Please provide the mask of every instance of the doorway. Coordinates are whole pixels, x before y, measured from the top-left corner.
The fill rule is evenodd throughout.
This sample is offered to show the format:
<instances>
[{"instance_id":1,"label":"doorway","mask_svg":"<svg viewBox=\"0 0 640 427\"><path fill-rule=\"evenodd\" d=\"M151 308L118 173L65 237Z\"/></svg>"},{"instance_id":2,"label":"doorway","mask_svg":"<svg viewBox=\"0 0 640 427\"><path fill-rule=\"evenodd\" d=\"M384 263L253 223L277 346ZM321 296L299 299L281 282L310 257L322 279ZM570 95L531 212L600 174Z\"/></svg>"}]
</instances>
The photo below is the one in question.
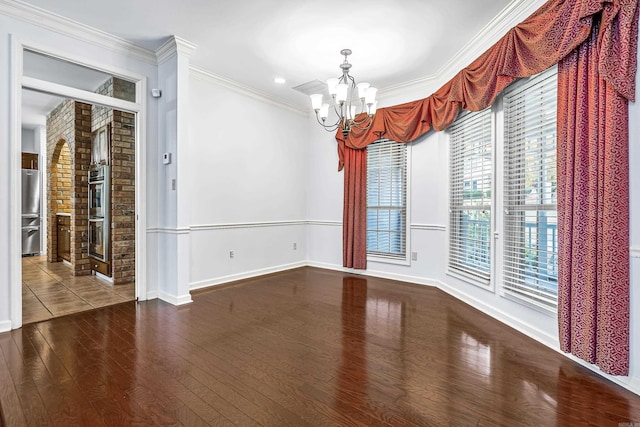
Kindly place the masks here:
<instances>
[{"instance_id":1,"label":"doorway","mask_svg":"<svg viewBox=\"0 0 640 427\"><path fill-rule=\"evenodd\" d=\"M146 78L112 71L94 63L88 69L86 63L59 53L38 51L12 39L12 96L15 108L11 112L11 143L10 150L14 172L12 176L19 188L10 194L12 219L10 284L12 329L19 328L23 322L23 300L34 299L42 303L46 292L22 285L29 281L37 287L35 279L41 278L40 288L64 287L63 294L49 298L54 302L60 302L72 294L82 299L81 309L95 308L113 302L135 299L145 299L146 289L144 267L146 263L144 231L145 220L143 199L145 179L141 166L145 160L144 140L145 134L143 126L145 113L145 105L142 94L146 91ZM114 130L121 136L128 131L133 147L127 148L134 157L125 161L130 169L127 173L117 169L118 177L129 180L127 185L115 184L119 189L126 188L132 201L130 207L119 204L112 209L127 210L126 232L121 229L111 232L130 241L127 246L120 244L118 248L125 247L124 252L113 249L113 255L123 262L116 269L118 274L126 272L130 277L131 288L118 288L117 277L110 276L94 269L88 255L89 226L87 217L88 207L88 169L72 170L71 175L77 179L77 185L72 185L72 197L78 201L68 216L70 221L67 231L76 236L70 243L69 251L71 262L62 259L48 260L52 245L41 251L47 254L22 258L19 239L20 199L20 169L21 145L20 130L24 113L20 107L23 96L26 91L65 99L69 102L89 104L93 108L109 109L114 116L119 115L128 121L127 125ZM29 76L27 70L23 73L23 59L30 54L40 55L47 59L76 69L70 75L78 82L78 68L104 74L133 83L130 98L105 95L94 88L67 86L62 82L46 76ZM46 234L54 235L58 215L49 211L42 215ZM46 310L53 316L72 312L69 306ZM100 281L102 288L91 297L88 290L93 281ZM83 147L76 155L90 160L91 150ZM104 293L105 285L114 288L111 296ZM65 143L54 142L62 154ZM122 252L134 253L128 261ZM47 314L40 309L39 315L46 318ZM39 67L43 72L54 67ZM74 250L76 263L72 263ZM64 300L70 306L76 304Z\"/></svg>"},{"instance_id":2,"label":"doorway","mask_svg":"<svg viewBox=\"0 0 640 427\"><path fill-rule=\"evenodd\" d=\"M31 248L26 252L23 243L22 274L22 320L24 324L123 302L135 300L135 114L73 100L34 94L25 89L23 93L23 110L39 108L46 113L44 149L23 154L26 158L35 156L38 160L30 171L42 179L42 217L48 226L43 227L41 248ZM97 90L106 93L111 88L132 84L110 76ZM38 144L28 144L29 132L23 131L23 149L32 148ZM23 207L26 199L39 199L23 191ZM57 101L57 106L47 111Z\"/></svg>"}]
</instances>

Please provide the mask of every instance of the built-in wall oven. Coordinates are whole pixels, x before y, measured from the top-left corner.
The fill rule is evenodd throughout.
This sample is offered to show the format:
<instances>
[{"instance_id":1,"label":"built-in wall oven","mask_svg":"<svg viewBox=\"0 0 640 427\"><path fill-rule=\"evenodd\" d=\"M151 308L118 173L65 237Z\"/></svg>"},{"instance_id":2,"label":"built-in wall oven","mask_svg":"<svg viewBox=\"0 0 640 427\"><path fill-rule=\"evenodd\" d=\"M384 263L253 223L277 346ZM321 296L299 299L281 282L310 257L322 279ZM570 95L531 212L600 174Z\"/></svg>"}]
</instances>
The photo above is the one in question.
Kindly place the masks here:
<instances>
[{"instance_id":1,"label":"built-in wall oven","mask_svg":"<svg viewBox=\"0 0 640 427\"><path fill-rule=\"evenodd\" d=\"M110 231L109 213L110 199L110 170L108 165L93 165L89 171L89 255L94 258L106 263L109 263Z\"/></svg>"}]
</instances>

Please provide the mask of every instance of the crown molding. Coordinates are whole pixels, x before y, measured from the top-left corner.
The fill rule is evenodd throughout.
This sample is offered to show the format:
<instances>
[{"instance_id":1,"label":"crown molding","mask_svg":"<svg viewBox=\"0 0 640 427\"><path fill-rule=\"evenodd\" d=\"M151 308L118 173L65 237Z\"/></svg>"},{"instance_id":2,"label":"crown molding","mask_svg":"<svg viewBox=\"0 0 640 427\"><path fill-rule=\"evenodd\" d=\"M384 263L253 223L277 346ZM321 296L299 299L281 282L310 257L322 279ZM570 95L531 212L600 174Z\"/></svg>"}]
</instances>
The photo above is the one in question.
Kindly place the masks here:
<instances>
[{"instance_id":1,"label":"crown molding","mask_svg":"<svg viewBox=\"0 0 640 427\"><path fill-rule=\"evenodd\" d=\"M116 36L35 6L16 0L0 0L0 14L14 18L80 41L89 43L138 60L155 65L157 61L155 52L149 50L136 45L123 38Z\"/></svg>"},{"instance_id":2,"label":"crown molding","mask_svg":"<svg viewBox=\"0 0 640 427\"><path fill-rule=\"evenodd\" d=\"M197 47L197 45L177 36L171 36L165 43L156 50L157 63L160 65L178 53L190 57Z\"/></svg>"},{"instance_id":3,"label":"crown molding","mask_svg":"<svg viewBox=\"0 0 640 427\"><path fill-rule=\"evenodd\" d=\"M282 99L244 84L238 82L212 73L202 68L193 65L189 67L193 76L201 80L222 86L236 92L250 97L288 110L306 117L309 115L309 111Z\"/></svg>"},{"instance_id":4,"label":"crown molding","mask_svg":"<svg viewBox=\"0 0 640 427\"><path fill-rule=\"evenodd\" d=\"M443 84L492 46L512 28L516 26L544 4L546 0L512 0L507 6L486 25L436 72L430 75L380 89L378 93L382 96L392 96L412 90L417 91L432 88L434 84Z\"/></svg>"}]
</instances>

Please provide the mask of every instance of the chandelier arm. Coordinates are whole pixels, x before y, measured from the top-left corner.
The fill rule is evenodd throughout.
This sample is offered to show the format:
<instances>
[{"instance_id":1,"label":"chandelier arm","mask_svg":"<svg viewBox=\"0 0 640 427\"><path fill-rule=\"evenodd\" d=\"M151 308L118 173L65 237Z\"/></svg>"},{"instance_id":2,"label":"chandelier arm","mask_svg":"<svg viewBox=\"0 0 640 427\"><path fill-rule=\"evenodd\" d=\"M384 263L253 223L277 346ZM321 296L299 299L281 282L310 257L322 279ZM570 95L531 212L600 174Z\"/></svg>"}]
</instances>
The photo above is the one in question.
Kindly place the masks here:
<instances>
[{"instance_id":1,"label":"chandelier arm","mask_svg":"<svg viewBox=\"0 0 640 427\"><path fill-rule=\"evenodd\" d=\"M368 122L372 122L373 121L372 117L367 114L362 120L358 121L355 120L355 117L352 121L354 124L361 125ZM359 113L362 114L364 113Z\"/></svg>"},{"instance_id":2,"label":"chandelier arm","mask_svg":"<svg viewBox=\"0 0 640 427\"><path fill-rule=\"evenodd\" d=\"M360 96L360 91L357 83L354 77L350 75L350 70L352 66L348 61L348 56L352 53L350 49L343 49L340 53L344 56L344 60L340 67L342 71L341 75L331 83L329 90L330 94L335 88L335 93L331 95L333 109L337 117L336 121L329 125L326 124L327 116L321 120L318 114L319 110L315 110L317 122L327 131L332 132L341 128L344 136L348 137L350 131L354 128L362 130L368 129L372 126L374 114L370 114L370 108L372 104L366 104L365 98ZM338 89L333 87L337 79L337 85L345 85L340 87L340 98L345 97L342 101L338 101L336 94ZM365 115L360 121L355 118L361 115ZM375 98L375 91L372 98ZM365 88L369 86L368 83Z\"/></svg>"},{"instance_id":3,"label":"chandelier arm","mask_svg":"<svg viewBox=\"0 0 640 427\"><path fill-rule=\"evenodd\" d=\"M321 121L317 113L316 114L316 119L319 124L324 127L326 131L332 132L338 129L340 125L340 124L339 120L337 123L330 124L328 125Z\"/></svg>"},{"instance_id":4,"label":"chandelier arm","mask_svg":"<svg viewBox=\"0 0 640 427\"><path fill-rule=\"evenodd\" d=\"M354 121L351 123L351 127L354 127L360 130L364 130L368 129L372 126L373 122L373 120L371 117L367 116L364 120L360 122L356 122Z\"/></svg>"}]
</instances>

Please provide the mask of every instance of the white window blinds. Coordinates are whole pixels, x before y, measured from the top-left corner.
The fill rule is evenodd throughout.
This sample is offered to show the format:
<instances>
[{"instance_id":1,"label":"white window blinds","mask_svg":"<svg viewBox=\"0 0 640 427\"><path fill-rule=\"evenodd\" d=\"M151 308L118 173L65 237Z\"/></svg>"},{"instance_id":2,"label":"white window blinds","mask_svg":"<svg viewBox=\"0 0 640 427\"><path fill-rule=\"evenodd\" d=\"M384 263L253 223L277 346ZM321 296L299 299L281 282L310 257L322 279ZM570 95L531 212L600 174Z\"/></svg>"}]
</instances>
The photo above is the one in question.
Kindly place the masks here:
<instances>
[{"instance_id":1,"label":"white window blinds","mask_svg":"<svg viewBox=\"0 0 640 427\"><path fill-rule=\"evenodd\" d=\"M504 157L504 236L503 289L508 293L551 309L557 305L557 201L556 144L557 76L557 69L554 67L542 73L508 89L504 97L505 142Z\"/></svg>"},{"instance_id":2,"label":"white window blinds","mask_svg":"<svg viewBox=\"0 0 640 427\"><path fill-rule=\"evenodd\" d=\"M371 255L389 258L402 259L406 258L406 214L407 196L406 192L407 174L407 148L406 144L388 140L381 140L367 146L367 253Z\"/></svg>"},{"instance_id":3,"label":"white window blinds","mask_svg":"<svg viewBox=\"0 0 640 427\"><path fill-rule=\"evenodd\" d=\"M465 113L450 127L450 195L449 270L467 275L484 284L488 284L490 279L491 255L491 196L493 167L492 136L492 119L491 108L473 113Z\"/></svg>"}]
</instances>

